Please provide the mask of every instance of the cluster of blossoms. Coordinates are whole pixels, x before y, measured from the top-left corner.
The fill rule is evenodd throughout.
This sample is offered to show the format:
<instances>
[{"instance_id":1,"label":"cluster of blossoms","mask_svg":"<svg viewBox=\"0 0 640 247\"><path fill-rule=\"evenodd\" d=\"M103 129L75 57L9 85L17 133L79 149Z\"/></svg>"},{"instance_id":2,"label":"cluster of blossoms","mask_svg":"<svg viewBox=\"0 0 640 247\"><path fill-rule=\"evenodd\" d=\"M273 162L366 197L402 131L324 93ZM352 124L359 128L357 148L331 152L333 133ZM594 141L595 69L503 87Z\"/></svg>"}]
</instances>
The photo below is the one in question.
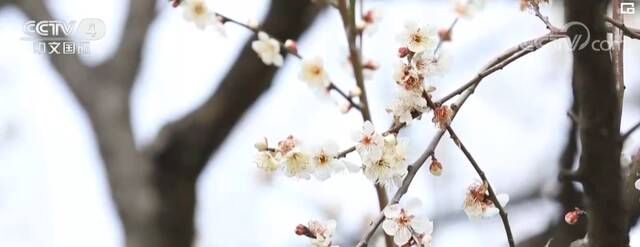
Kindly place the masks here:
<instances>
[{"instance_id":1,"label":"cluster of blossoms","mask_svg":"<svg viewBox=\"0 0 640 247\"><path fill-rule=\"evenodd\" d=\"M282 170L286 176L308 179L313 175L316 179L324 181L334 174L342 171L346 168L351 171L358 171L359 167L337 158L338 148L336 144L331 141L313 148L310 152L302 148L298 140L292 136L288 136L286 139L279 142L277 148L269 148L267 139L265 138L255 144L256 149L259 151L256 158L256 163L258 167L266 171L271 172Z\"/></svg>"},{"instance_id":2,"label":"cluster of blossoms","mask_svg":"<svg viewBox=\"0 0 640 247\"><path fill-rule=\"evenodd\" d=\"M399 185L402 179L407 173L407 167L405 154L406 144L403 140L398 140L393 134L389 134L383 137L380 133L376 132L372 122L366 121L363 125L361 132L355 133L354 138L358 142L355 147L364 165L364 172L365 176L375 183L384 185L391 184Z\"/></svg>"},{"instance_id":3,"label":"cluster of blossoms","mask_svg":"<svg viewBox=\"0 0 640 247\"><path fill-rule=\"evenodd\" d=\"M499 213L499 209L497 209L494 203L491 199L488 190L488 185L485 183L477 183L472 185L468 189L464 202L464 210L469 219L476 219L494 216ZM509 200L509 196L506 194L497 194L496 197L501 206L505 206Z\"/></svg>"},{"instance_id":4,"label":"cluster of blossoms","mask_svg":"<svg viewBox=\"0 0 640 247\"><path fill-rule=\"evenodd\" d=\"M383 211L385 218L382 224L382 227L385 233L393 237L394 243L399 246L419 246L430 247L431 245L433 226L433 222L426 217L418 216L414 214L421 206L421 202L416 199L408 199L403 207L399 204L388 205Z\"/></svg>"},{"instance_id":5,"label":"cluster of blossoms","mask_svg":"<svg viewBox=\"0 0 640 247\"><path fill-rule=\"evenodd\" d=\"M387 108L387 111L393 114L394 118L401 123L409 123L413 118L418 116L429 109L426 98L431 96L429 94L436 89L431 86L427 86L423 85L426 77L432 75L440 70L440 64L437 58L428 55L435 44L436 35L434 30L425 26L421 26L413 22L406 22L404 31L397 37L402 46L398 49L398 56L405 59L397 67L394 72L393 78L400 87L396 100ZM447 124L440 124L450 121L452 113L444 110L444 114L434 118L440 126Z\"/></svg>"},{"instance_id":6,"label":"cluster of blossoms","mask_svg":"<svg viewBox=\"0 0 640 247\"><path fill-rule=\"evenodd\" d=\"M334 220L321 221L315 220L310 220L306 226L302 224L296 225L295 233L300 236L305 236L311 239L311 247L340 247L337 245L333 245L332 238L336 228L336 221Z\"/></svg>"}]
</instances>

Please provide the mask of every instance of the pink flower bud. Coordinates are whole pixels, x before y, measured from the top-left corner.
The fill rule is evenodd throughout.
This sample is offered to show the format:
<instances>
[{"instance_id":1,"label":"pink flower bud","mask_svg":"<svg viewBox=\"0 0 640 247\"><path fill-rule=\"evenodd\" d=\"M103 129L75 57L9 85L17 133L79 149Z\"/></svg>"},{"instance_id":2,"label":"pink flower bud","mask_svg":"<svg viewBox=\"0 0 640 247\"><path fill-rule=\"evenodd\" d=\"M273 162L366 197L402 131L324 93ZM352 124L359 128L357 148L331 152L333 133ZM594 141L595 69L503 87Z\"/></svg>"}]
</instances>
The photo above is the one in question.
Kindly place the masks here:
<instances>
[{"instance_id":1,"label":"pink flower bud","mask_svg":"<svg viewBox=\"0 0 640 247\"><path fill-rule=\"evenodd\" d=\"M288 53L295 54L297 54L298 50L297 49L297 44L294 40L288 39L287 39L284 44L284 46Z\"/></svg>"},{"instance_id":2,"label":"pink flower bud","mask_svg":"<svg viewBox=\"0 0 640 247\"><path fill-rule=\"evenodd\" d=\"M429 168L431 174L435 176L440 176L442 173L442 168L443 170L442 164L436 159L434 158L433 157L430 165Z\"/></svg>"},{"instance_id":3,"label":"pink flower bud","mask_svg":"<svg viewBox=\"0 0 640 247\"><path fill-rule=\"evenodd\" d=\"M439 37L442 42L446 42L451 41L452 37L451 38L451 33L449 29L439 29L437 32L437 33Z\"/></svg>"},{"instance_id":4,"label":"pink flower bud","mask_svg":"<svg viewBox=\"0 0 640 247\"><path fill-rule=\"evenodd\" d=\"M412 52L406 47L400 47L398 50L398 56L401 58L403 58L410 54Z\"/></svg>"},{"instance_id":5,"label":"pink flower bud","mask_svg":"<svg viewBox=\"0 0 640 247\"><path fill-rule=\"evenodd\" d=\"M570 211L565 214L564 219L566 223L571 225L576 224L581 215L585 214L586 213L582 210L578 208L573 209L575 210Z\"/></svg>"}]
</instances>

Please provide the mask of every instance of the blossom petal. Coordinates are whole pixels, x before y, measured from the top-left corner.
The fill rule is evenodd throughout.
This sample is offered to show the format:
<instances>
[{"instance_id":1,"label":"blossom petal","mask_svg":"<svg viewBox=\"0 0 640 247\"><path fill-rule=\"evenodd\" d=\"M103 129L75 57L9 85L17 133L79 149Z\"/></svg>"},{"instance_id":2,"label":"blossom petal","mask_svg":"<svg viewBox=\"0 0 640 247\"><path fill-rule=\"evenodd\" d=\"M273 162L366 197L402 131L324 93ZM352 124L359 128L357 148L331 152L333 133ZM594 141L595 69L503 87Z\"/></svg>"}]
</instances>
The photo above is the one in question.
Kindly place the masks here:
<instances>
[{"instance_id":1,"label":"blossom petal","mask_svg":"<svg viewBox=\"0 0 640 247\"><path fill-rule=\"evenodd\" d=\"M407 212L414 212L418 210L422 205L421 201L419 199L415 198L411 198L409 199L406 200L404 208Z\"/></svg>"},{"instance_id":2,"label":"blossom petal","mask_svg":"<svg viewBox=\"0 0 640 247\"><path fill-rule=\"evenodd\" d=\"M408 242L411 237L411 233L409 229L406 227L400 227L394 236L394 243L400 246L401 246Z\"/></svg>"},{"instance_id":3,"label":"blossom petal","mask_svg":"<svg viewBox=\"0 0 640 247\"><path fill-rule=\"evenodd\" d=\"M398 229L398 224L392 219L385 219L382 224L382 227L386 234L391 235L391 236L395 235Z\"/></svg>"},{"instance_id":4,"label":"blossom petal","mask_svg":"<svg viewBox=\"0 0 640 247\"><path fill-rule=\"evenodd\" d=\"M385 209L383 211L385 217L393 219L398 217L399 216L401 212L401 208L399 204L395 204L385 207Z\"/></svg>"},{"instance_id":5,"label":"blossom petal","mask_svg":"<svg viewBox=\"0 0 640 247\"><path fill-rule=\"evenodd\" d=\"M494 207L491 207L486 209L483 216L486 217L492 217L498 214L499 212L499 210L498 209Z\"/></svg>"},{"instance_id":6,"label":"blossom petal","mask_svg":"<svg viewBox=\"0 0 640 247\"><path fill-rule=\"evenodd\" d=\"M411 220L411 226L416 233L420 233L429 234L433 231L433 222L428 219L424 217L417 217Z\"/></svg>"},{"instance_id":7,"label":"blossom petal","mask_svg":"<svg viewBox=\"0 0 640 247\"><path fill-rule=\"evenodd\" d=\"M508 194L498 194L496 197L498 201L503 207L506 206L509 201L509 197Z\"/></svg>"}]
</instances>

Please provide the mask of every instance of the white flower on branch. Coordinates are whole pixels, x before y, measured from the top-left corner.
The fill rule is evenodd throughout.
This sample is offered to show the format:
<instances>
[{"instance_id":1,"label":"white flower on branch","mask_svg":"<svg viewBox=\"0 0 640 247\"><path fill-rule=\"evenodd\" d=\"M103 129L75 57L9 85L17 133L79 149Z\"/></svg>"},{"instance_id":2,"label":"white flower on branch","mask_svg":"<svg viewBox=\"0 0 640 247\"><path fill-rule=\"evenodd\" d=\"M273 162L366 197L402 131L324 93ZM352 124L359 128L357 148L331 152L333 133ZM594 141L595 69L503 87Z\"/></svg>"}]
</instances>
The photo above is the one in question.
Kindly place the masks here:
<instances>
[{"instance_id":1,"label":"white flower on branch","mask_svg":"<svg viewBox=\"0 0 640 247\"><path fill-rule=\"evenodd\" d=\"M266 65L270 65L281 66L283 62L283 58L280 52L280 43L276 39L268 37L270 36L264 32L260 31L258 34L258 40L252 42L251 46L252 48Z\"/></svg>"},{"instance_id":2,"label":"white flower on branch","mask_svg":"<svg viewBox=\"0 0 640 247\"><path fill-rule=\"evenodd\" d=\"M425 217L417 216L414 214L422 205L420 201L416 199L409 199L404 206L397 204L387 206L383 211L385 218L382 227L385 233L393 237L395 245L403 246L414 238L419 238L422 246L429 247L431 240L431 234L433 230L433 222Z\"/></svg>"},{"instance_id":3,"label":"white flower on branch","mask_svg":"<svg viewBox=\"0 0 640 247\"><path fill-rule=\"evenodd\" d=\"M393 75L393 79L406 90L411 91L418 93L422 93L423 89L422 83L424 79L423 75L417 70L412 66L408 64L401 63L397 65Z\"/></svg>"},{"instance_id":4,"label":"white flower on branch","mask_svg":"<svg viewBox=\"0 0 640 247\"><path fill-rule=\"evenodd\" d=\"M216 27L221 34L224 35L224 29L223 25L217 18L215 12L211 11L203 0L184 0L181 5L184 9L183 16L185 20L195 23L195 24L200 30L204 30L208 25L212 25Z\"/></svg>"},{"instance_id":5,"label":"white flower on branch","mask_svg":"<svg viewBox=\"0 0 640 247\"><path fill-rule=\"evenodd\" d=\"M328 220L323 222L316 220L310 220L307 226L300 224L296 226L295 233L300 236L305 236L312 239L310 246L313 247L340 247L332 244L332 238L336 228L336 220Z\"/></svg>"},{"instance_id":6,"label":"white flower on branch","mask_svg":"<svg viewBox=\"0 0 640 247\"><path fill-rule=\"evenodd\" d=\"M310 231L316 238L312 240L311 246L314 247L338 247L332 244L332 238L336 228L336 220L329 220L322 222L316 220L312 220L308 222L308 227Z\"/></svg>"},{"instance_id":7,"label":"white flower on branch","mask_svg":"<svg viewBox=\"0 0 640 247\"><path fill-rule=\"evenodd\" d=\"M413 118L413 113L421 113L427 111L427 102L422 96L422 95L413 91L400 90L396 99L387 109L387 112L392 113L395 118L399 121L403 123L409 123Z\"/></svg>"},{"instance_id":8,"label":"white flower on branch","mask_svg":"<svg viewBox=\"0 0 640 247\"><path fill-rule=\"evenodd\" d=\"M257 154L256 161L255 161L258 167L268 172L272 172L277 170L280 168L280 164L272 154L271 152L266 151L262 151Z\"/></svg>"},{"instance_id":9,"label":"white flower on branch","mask_svg":"<svg viewBox=\"0 0 640 247\"><path fill-rule=\"evenodd\" d=\"M328 76L326 72L321 58L317 57L307 59L303 59L301 67L300 79L308 83L311 87L325 90L330 84Z\"/></svg>"},{"instance_id":10,"label":"white flower on branch","mask_svg":"<svg viewBox=\"0 0 640 247\"><path fill-rule=\"evenodd\" d=\"M382 135L378 134L375 130L373 124L369 121L365 121L363 125L362 129L360 133L355 133L354 137L358 142L356 145L356 150L359 154L363 162L370 161L374 161L379 159L382 155L382 150L384 146L383 139Z\"/></svg>"},{"instance_id":11,"label":"white flower on branch","mask_svg":"<svg viewBox=\"0 0 640 247\"><path fill-rule=\"evenodd\" d=\"M338 145L334 142L328 142L316 148L312 153L311 162L313 166L313 175L319 180L323 181L330 177L333 174L344 170L345 166L344 162L335 158L335 156L338 152Z\"/></svg>"},{"instance_id":12,"label":"white flower on branch","mask_svg":"<svg viewBox=\"0 0 640 247\"><path fill-rule=\"evenodd\" d=\"M417 55L412 58L411 62L413 66L423 78L427 78L427 77L439 74L443 68L443 61L442 57L436 58L429 56L424 54Z\"/></svg>"},{"instance_id":13,"label":"white flower on branch","mask_svg":"<svg viewBox=\"0 0 640 247\"><path fill-rule=\"evenodd\" d=\"M418 53L424 52L432 48L436 42L435 41L435 37L436 33L434 29L426 26L420 26L415 22L411 21L407 21L404 26L404 31L397 36L398 41L402 43L402 45L407 47L411 52Z\"/></svg>"},{"instance_id":14,"label":"white flower on branch","mask_svg":"<svg viewBox=\"0 0 640 247\"><path fill-rule=\"evenodd\" d=\"M470 219L476 219L494 216L500 212L495 206L489 195L488 188L487 184L475 184L469 187L464 202L464 210L467 215ZM503 207L507 204L509 200L509 196L506 194L497 194L496 197L498 201Z\"/></svg>"},{"instance_id":15,"label":"white flower on branch","mask_svg":"<svg viewBox=\"0 0 640 247\"><path fill-rule=\"evenodd\" d=\"M397 140L393 134L390 134L384 137L384 143L382 153L379 159L368 160L364 160L364 172L365 176L375 183L384 185L393 184L397 185L401 183L402 178L406 175L407 171L406 156L405 158L406 143L401 140Z\"/></svg>"},{"instance_id":16,"label":"white flower on branch","mask_svg":"<svg viewBox=\"0 0 640 247\"><path fill-rule=\"evenodd\" d=\"M309 179L312 171L312 167L310 163L310 159L309 154L298 149L299 148L294 148L294 149L283 155L281 161L284 168L285 174L289 177L295 177L305 179Z\"/></svg>"}]
</instances>

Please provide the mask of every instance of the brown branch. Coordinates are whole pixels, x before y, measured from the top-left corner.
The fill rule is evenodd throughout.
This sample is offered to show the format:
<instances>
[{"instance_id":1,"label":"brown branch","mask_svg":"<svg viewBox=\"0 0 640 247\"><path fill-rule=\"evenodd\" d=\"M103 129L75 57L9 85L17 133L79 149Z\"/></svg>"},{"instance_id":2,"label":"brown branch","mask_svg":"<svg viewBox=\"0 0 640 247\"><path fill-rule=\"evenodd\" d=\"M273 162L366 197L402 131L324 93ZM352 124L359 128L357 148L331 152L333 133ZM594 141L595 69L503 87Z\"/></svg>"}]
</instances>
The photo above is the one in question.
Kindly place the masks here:
<instances>
[{"instance_id":1,"label":"brown branch","mask_svg":"<svg viewBox=\"0 0 640 247\"><path fill-rule=\"evenodd\" d=\"M483 71L478 74L469 87L455 103L453 109L452 121L468 98L474 93L475 89L483 78L496 71L504 67L518 58L534 51L554 40L565 37L561 35L548 34L539 38L528 41L508 50L503 54L492 60ZM396 204L408 190L408 188L418 171L424 163L433 153L445 131L444 129L438 130L425 150L416 161L409 165L408 172L401 185L394 195L389 204ZM368 242L384 219L384 214L379 214L378 218L373 222L363 236L357 246L361 247L366 246ZM512 54L508 57L506 54Z\"/></svg>"},{"instance_id":2,"label":"brown branch","mask_svg":"<svg viewBox=\"0 0 640 247\"><path fill-rule=\"evenodd\" d=\"M474 169L480 177L483 183L487 185L489 194L491 200L499 211L500 216L504 226L507 237L508 242L510 247L515 247L515 243L510 225L506 211L500 203L497 198L495 192L489 182L485 174L475 160L466 147L462 142L458 136L450 126L447 126L447 131L454 142L464 154L465 156L472 165Z\"/></svg>"},{"instance_id":3,"label":"brown branch","mask_svg":"<svg viewBox=\"0 0 640 247\"><path fill-rule=\"evenodd\" d=\"M620 164L621 144L619 140L620 126L620 100L612 62L609 53L605 51L590 49L574 49L573 76L575 81L574 88L577 95L579 124L578 129L581 151L578 173L582 179L589 221L588 226L589 246L625 247L629 245L629 239L627 229L627 217L622 195L623 182ZM584 24L591 33L592 40L607 40L607 32L604 19L608 1L587 0L569 0L565 2L567 22L577 21ZM574 38L579 30L568 30L569 37Z\"/></svg>"},{"instance_id":4,"label":"brown branch","mask_svg":"<svg viewBox=\"0 0 640 247\"><path fill-rule=\"evenodd\" d=\"M609 23L618 28L622 30L624 34L631 38L636 39L640 39L640 29L631 28L626 26L624 23L620 22L617 21L609 17L605 17L605 21L609 22Z\"/></svg>"},{"instance_id":5,"label":"brown branch","mask_svg":"<svg viewBox=\"0 0 640 247\"><path fill-rule=\"evenodd\" d=\"M622 142L625 142L634 132L640 128L640 122L638 122L628 130L628 131L623 134L622 134L621 138Z\"/></svg>"},{"instance_id":6,"label":"brown branch","mask_svg":"<svg viewBox=\"0 0 640 247\"><path fill-rule=\"evenodd\" d=\"M360 51L356 43L358 34L355 19L355 0L350 0L349 7L346 0L338 0L338 8L342 20L348 43L350 56L349 56L357 86L361 89L361 94L359 95L359 99L361 107L360 111L364 121L372 121L367 96L367 91L364 82L362 60ZM388 203L388 198L386 190L381 184L374 184L377 196L379 208L382 211ZM391 237L385 234L385 243L387 247L393 246L393 242Z\"/></svg>"}]
</instances>

